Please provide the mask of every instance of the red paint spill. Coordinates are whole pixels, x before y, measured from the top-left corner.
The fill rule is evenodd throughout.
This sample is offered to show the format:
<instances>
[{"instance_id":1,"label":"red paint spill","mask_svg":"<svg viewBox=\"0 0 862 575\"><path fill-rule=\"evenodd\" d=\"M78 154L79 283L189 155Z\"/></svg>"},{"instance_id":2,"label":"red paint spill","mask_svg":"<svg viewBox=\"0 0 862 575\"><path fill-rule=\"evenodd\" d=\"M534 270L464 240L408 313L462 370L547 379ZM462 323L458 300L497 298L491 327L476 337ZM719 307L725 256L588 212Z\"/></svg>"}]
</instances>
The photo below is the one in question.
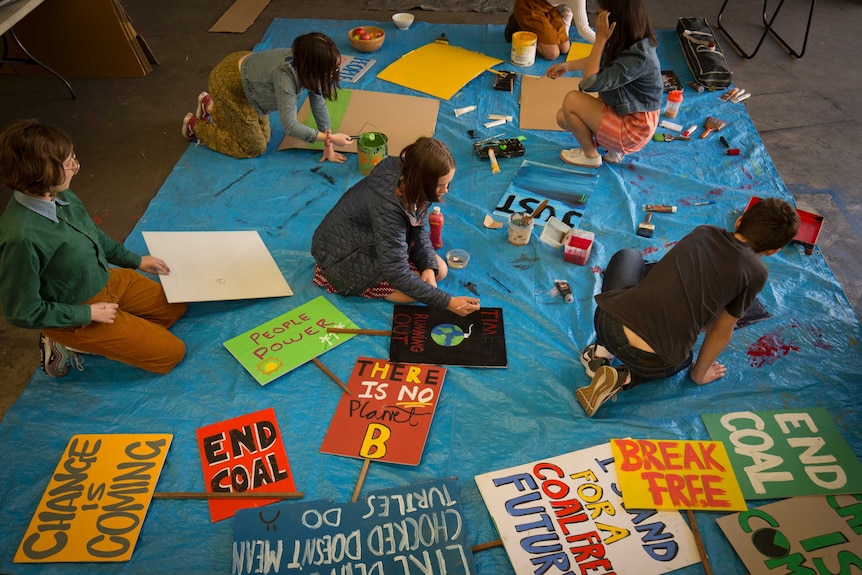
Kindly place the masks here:
<instances>
[{"instance_id":1,"label":"red paint spill","mask_svg":"<svg viewBox=\"0 0 862 575\"><path fill-rule=\"evenodd\" d=\"M777 330L763 335L753 344L748 349L749 362L752 367L759 368L765 365L771 365L781 357L788 355L792 351L799 351L799 347L782 341L781 333L784 328L778 328Z\"/></svg>"}]
</instances>

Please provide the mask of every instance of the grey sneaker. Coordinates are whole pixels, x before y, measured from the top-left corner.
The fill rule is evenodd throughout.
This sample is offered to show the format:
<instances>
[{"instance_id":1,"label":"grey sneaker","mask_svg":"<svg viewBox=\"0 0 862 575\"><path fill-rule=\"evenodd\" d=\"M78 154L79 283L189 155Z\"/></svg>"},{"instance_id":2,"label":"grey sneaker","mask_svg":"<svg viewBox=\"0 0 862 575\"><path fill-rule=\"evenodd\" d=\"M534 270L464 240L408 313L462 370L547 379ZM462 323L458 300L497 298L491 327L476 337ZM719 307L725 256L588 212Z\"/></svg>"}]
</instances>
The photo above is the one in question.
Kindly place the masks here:
<instances>
[{"instance_id":1,"label":"grey sneaker","mask_svg":"<svg viewBox=\"0 0 862 575\"><path fill-rule=\"evenodd\" d=\"M597 369L590 385L576 390L576 398L588 416L592 417L603 403L615 397L629 377L628 369L624 367L616 368L604 365Z\"/></svg>"},{"instance_id":2,"label":"grey sneaker","mask_svg":"<svg viewBox=\"0 0 862 575\"><path fill-rule=\"evenodd\" d=\"M594 343L587 346L583 351L581 355L580 360L585 369L586 373L590 377L594 376L598 368L604 365L610 365L614 358L613 354L603 346Z\"/></svg>"},{"instance_id":3,"label":"grey sneaker","mask_svg":"<svg viewBox=\"0 0 862 575\"><path fill-rule=\"evenodd\" d=\"M48 376L58 378L67 375L70 367L74 367L79 371L83 371L83 359L76 353L69 350L61 344L51 339L44 334L40 334L40 360L42 369Z\"/></svg>"}]
</instances>

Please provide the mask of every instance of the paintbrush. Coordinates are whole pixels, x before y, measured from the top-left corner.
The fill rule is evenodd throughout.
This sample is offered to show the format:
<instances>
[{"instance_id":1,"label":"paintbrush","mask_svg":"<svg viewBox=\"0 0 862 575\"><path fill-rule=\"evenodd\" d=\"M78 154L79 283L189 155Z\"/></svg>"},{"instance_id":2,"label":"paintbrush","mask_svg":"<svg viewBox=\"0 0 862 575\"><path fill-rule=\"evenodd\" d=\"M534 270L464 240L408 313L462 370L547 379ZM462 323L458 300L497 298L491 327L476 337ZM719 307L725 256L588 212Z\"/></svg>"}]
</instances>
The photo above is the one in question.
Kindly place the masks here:
<instances>
[{"instance_id":1,"label":"paintbrush","mask_svg":"<svg viewBox=\"0 0 862 575\"><path fill-rule=\"evenodd\" d=\"M524 217L524 225L529 226L532 222L534 218L538 217L543 210L544 210L548 203L548 199L547 198L542 201L532 213Z\"/></svg>"},{"instance_id":2,"label":"paintbrush","mask_svg":"<svg viewBox=\"0 0 862 575\"><path fill-rule=\"evenodd\" d=\"M701 139L705 138L713 131L718 131L726 126L727 122L722 120L715 117L710 116L705 119L704 125L705 131L700 137Z\"/></svg>"},{"instance_id":3,"label":"paintbrush","mask_svg":"<svg viewBox=\"0 0 862 575\"><path fill-rule=\"evenodd\" d=\"M654 233L655 227L652 223L651 225L652 212L647 212L645 219L642 223L639 224L636 233L639 236L648 238L652 238Z\"/></svg>"}]
</instances>

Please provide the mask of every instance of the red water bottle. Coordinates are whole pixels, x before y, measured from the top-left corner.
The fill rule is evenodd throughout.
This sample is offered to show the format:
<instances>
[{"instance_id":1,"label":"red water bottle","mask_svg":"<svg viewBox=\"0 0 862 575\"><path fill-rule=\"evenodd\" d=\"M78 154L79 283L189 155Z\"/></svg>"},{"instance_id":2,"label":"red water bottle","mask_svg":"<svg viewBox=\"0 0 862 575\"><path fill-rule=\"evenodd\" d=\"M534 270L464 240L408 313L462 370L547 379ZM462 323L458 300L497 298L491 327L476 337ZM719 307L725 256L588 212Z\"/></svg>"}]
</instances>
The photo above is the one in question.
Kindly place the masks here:
<instances>
[{"instance_id":1,"label":"red water bottle","mask_svg":"<svg viewBox=\"0 0 862 575\"><path fill-rule=\"evenodd\" d=\"M439 206L434 206L431 213L428 217L430 230L430 239L432 246L435 250L441 248L443 244L442 235L442 230L444 222L444 217Z\"/></svg>"}]
</instances>

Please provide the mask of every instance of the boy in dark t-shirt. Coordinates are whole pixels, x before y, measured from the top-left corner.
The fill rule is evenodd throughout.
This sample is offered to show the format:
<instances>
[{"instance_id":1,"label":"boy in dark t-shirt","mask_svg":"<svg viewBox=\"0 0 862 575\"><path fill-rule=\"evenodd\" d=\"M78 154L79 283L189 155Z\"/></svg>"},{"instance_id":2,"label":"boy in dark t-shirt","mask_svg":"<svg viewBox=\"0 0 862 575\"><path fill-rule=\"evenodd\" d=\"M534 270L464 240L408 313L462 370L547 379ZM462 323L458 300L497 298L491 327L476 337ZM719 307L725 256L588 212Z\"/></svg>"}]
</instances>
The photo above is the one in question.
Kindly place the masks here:
<instances>
[{"instance_id":1,"label":"boy in dark t-shirt","mask_svg":"<svg viewBox=\"0 0 862 575\"><path fill-rule=\"evenodd\" d=\"M683 238L658 262L648 265L637 250L625 249L614 254L605 270L601 293L596 296L595 328L598 340L583 351L581 360L592 379L590 385L576 390L576 399L591 417L601 405L620 391L646 381L668 377L690 366L689 376L696 384L706 384L724 376L727 368L716 360L730 340L736 322L745 312L766 283L768 270L760 257L775 254L796 235L800 222L797 212L788 202L775 198L766 198L751 206L735 221L735 232L730 232L714 226L699 226ZM694 363L693 349L699 334L705 327L706 335ZM614 357L623 364L615 368L610 365Z\"/></svg>"}]
</instances>

